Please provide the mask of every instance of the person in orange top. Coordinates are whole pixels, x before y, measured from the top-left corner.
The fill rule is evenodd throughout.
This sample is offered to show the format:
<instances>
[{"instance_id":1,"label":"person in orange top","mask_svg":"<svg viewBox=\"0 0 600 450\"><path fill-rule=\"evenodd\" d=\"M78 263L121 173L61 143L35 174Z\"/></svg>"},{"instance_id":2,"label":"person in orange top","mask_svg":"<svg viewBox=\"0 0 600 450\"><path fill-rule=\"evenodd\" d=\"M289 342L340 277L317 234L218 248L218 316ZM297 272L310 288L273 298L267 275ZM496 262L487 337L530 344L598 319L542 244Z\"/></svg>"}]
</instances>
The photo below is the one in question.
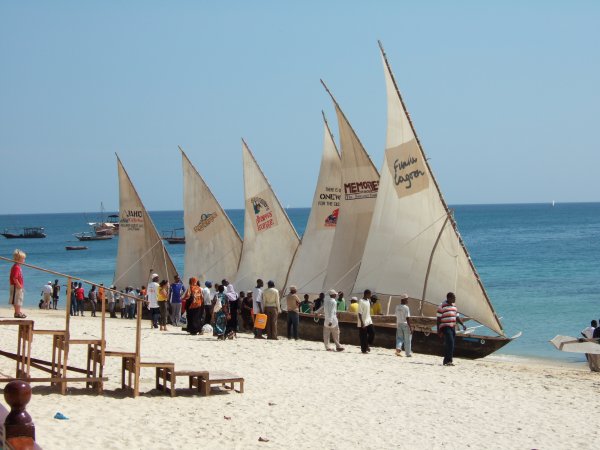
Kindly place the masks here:
<instances>
[{"instance_id":1,"label":"person in orange top","mask_svg":"<svg viewBox=\"0 0 600 450\"><path fill-rule=\"evenodd\" d=\"M187 319L187 330L190 334L195 335L201 332L202 323L201 322L201 316L203 301L202 291L199 285L196 277L191 277L189 281L189 287L183 297L181 302L185 303L185 307Z\"/></svg>"}]
</instances>

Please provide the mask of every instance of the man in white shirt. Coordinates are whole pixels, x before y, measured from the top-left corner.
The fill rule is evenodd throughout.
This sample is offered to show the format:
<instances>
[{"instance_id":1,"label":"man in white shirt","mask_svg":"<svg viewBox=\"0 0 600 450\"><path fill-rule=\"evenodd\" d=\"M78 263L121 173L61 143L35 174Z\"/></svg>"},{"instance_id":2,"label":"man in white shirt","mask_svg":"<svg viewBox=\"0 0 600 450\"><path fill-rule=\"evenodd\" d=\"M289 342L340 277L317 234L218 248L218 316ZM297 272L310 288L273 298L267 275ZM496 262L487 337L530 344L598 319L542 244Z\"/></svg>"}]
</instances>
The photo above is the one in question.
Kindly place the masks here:
<instances>
[{"instance_id":1,"label":"man in white shirt","mask_svg":"<svg viewBox=\"0 0 600 450\"><path fill-rule=\"evenodd\" d=\"M592 339L593 338L594 330L598 327L598 323L595 319L591 321L591 326L587 327L583 330L582 329L581 333L584 337L588 339Z\"/></svg>"},{"instance_id":2,"label":"man in white shirt","mask_svg":"<svg viewBox=\"0 0 600 450\"><path fill-rule=\"evenodd\" d=\"M257 314L262 314L263 312L262 297L263 299L263 289L264 283L262 279L257 279L257 283L255 288L253 290L253 311L255 319ZM262 337L263 330L255 327L254 332L255 338L264 339L263 335Z\"/></svg>"},{"instance_id":3,"label":"man in white shirt","mask_svg":"<svg viewBox=\"0 0 600 450\"><path fill-rule=\"evenodd\" d=\"M359 336L361 345L361 352L365 354L370 352L370 346L374 340L374 329L370 313L370 300L372 293L368 289L364 291L363 297L359 302L357 318L357 324L359 332Z\"/></svg>"},{"instance_id":4,"label":"man in white shirt","mask_svg":"<svg viewBox=\"0 0 600 450\"><path fill-rule=\"evenodd\" d=\"M156 274L152 274L152 281L148 284L147 288L146 297L148 304L148 308L150 309L152 318L151 327L158 328L158 322L160 313L159 308L158 302L159 276Z\"/></svg>"},{"instance_id":5,"label":"man in white shirt","mask_svg":"<svg viewBox=\"0 0 600 450\"><path fill-rule=\"evenodd\" d=\"M396 356L402 356L402 345L404 345L407 358L412 356L411 345L411 331L407 319L410 315L410 311L407 304L408 300L408 294L401 294L401 304L397 305L395 311L397 322L396 345Z\"/></svg>"},{"instance_id":6,"label":"man in white shirt","mask_svg":"<svg viewBox=\"0 0 600 450\"><path fill-rule=\"evenodd\" d=\"M50 304L52 297L52 282L50 281L45 285L43 286L42 291L43 301L42 308L44 309L48 309L50 308Z\"/></svg>"},{"instance_id":7,"label":"man in white shirt","mask_svg":"<svg viewBox=\"0 0 600 450\"><path fill-rule=\"evenodd\" d=\"M330 341L330 336L332 336L336 347L336 351L342 351L345 349L340 345L339 338L340 335L339 324L337 317L337 303L336 298L338 294L333 289L328 292L329 298L325 299L323 305L315 314L319 314L324 312L324 321L323 336L325 347L327 351L334 351L329 347Z\"/></svg>"},{"instance_id":8,"label":"man in white shirt","mask_svg":"<svg viewBox=\"0 0 600 450\"><path fill-rule=\"evenodd\" d=\"M212 301L214 295L212 291L212 281L206 281L204 286L201 290L203 299L204 321L204 325L211 323L212 317L212 312L213 308Z\"/></svg>"}]
</instances>

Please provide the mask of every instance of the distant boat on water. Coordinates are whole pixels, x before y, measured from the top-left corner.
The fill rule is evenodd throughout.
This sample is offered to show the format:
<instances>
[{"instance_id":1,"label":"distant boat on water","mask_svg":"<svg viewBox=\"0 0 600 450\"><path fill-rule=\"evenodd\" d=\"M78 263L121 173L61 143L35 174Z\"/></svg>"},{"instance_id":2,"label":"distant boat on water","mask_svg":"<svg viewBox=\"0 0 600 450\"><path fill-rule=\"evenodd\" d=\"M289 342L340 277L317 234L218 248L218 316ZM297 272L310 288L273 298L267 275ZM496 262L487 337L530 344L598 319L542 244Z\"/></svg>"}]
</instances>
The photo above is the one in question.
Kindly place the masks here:
<instances>
[{"instance_id":1,"label":"distant boat on water","mask_svg":"<svg viewBox=\"0 0 600 450\"><path fill-rule=\"evenodd\" d=\"M90 222L88 223L93 229L96 235L100 236L111 235L118 235L119 231L119 214L114 214L105 216L105 211L102 201L101 203L101 216L99 222Z\"/></svg>"},{"instance_id":2,"label":"distant boat on water","mask_svg":"<svg viewBox=\"0 0 600 450\"><path fill-rule=\"evenodd\" d=\"M5 229L1 234L8 239L19 239L42 238L46 238L47 235L44 232L44 227L25 227L21 233L14 233L9 231L9 229Z\"/></svg>"},{"instance_id":3,"label":"distant boat on water","mask_svg":"<svg viewBox=\"0 0 600 450\"><path fill-rule=\"evenodd\" d=\"M163 233L162 239L166 241L170 244L185 244L186 240L185 241L185 236L180 236L178 232L184 230L184 228L177 228Z\"/></svg>"},{"instance_id":4,"label":"distant boat on water","mask_svg":"<svg viewBox=\"0 0 600 450\"><path fill-rule=\"evenodd\" d=\"M69 251L82 250L86 250L89 248L86 246L67 246L66 245L65 250Z\"/></svg>"},{"instance_id":5,"label":"distant boat on water","mask_svg":"<svg viewBox=\"0 0 600 450\"><path fill-rule=\"evenodd\" d=\"M113 238L113 236L111 235L98 235L88 232L84 232L80 233L77 233L73 235L80 241L90 241L109 240Z\"/></svg>"}]
</instances>

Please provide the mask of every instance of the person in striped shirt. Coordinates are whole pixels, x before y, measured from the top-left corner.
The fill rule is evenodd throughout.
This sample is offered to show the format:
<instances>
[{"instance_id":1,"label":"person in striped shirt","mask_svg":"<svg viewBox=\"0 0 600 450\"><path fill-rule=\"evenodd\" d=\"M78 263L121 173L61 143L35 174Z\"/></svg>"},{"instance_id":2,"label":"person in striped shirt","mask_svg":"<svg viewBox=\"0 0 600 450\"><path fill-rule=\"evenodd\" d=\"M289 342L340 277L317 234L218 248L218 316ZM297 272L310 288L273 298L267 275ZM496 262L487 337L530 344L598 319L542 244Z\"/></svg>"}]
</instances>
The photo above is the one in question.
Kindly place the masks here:
<instances>
[{"instance_id":1,"label":"person in striped shirt","mask_svg":"<svg viewBox=\"0 0 600 450\"><path fill-rule=\"evenodd\" d=\"M446 297L445 301L441 303L437 310L437 326L438 334L444 338L444 353L443 366L454 366L453 362L453 358L455 338L455 329L457 321L466 331L466 327L458 315L458 311L455 305L456 298L454 292L449 292Z\"/></svg>"}]
</instances>

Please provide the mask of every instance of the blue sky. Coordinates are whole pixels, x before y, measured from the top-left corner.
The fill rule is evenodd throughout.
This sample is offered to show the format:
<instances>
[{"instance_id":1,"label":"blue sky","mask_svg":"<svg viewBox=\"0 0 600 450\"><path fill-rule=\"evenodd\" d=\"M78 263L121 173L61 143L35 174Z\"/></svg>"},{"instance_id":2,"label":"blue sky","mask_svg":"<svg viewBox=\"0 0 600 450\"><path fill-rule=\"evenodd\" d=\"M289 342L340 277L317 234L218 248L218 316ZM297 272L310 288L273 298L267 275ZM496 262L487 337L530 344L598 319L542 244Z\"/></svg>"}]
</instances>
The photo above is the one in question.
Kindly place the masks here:
<instances>
[{"instance_id":1,"label":"blue sky","mask_svg":"<svg viewBox=\"0 0 600 450\"><path fill-rule=\"evenodd\" d=\"M411 2L407 1L189 2L175 1L31 2L0 0L0 157L2 162L0 214L96 211L101 201L110 211L119 208L115 151L119 154L148 210L182 209L181 161L177 146L182 145L225 208L242 208L241 137L246 139L284 206L310 206L318 171L322 144L321 109L325 110L337 136L333 106L318 80L325 79L378 168L383 160L386 112L384 79L376 41L381 38L420 138L448 203L510 203L600 200L600 155L596 131L600 108L600 2L584 1Z\"/></svg>"}]
</instances>

